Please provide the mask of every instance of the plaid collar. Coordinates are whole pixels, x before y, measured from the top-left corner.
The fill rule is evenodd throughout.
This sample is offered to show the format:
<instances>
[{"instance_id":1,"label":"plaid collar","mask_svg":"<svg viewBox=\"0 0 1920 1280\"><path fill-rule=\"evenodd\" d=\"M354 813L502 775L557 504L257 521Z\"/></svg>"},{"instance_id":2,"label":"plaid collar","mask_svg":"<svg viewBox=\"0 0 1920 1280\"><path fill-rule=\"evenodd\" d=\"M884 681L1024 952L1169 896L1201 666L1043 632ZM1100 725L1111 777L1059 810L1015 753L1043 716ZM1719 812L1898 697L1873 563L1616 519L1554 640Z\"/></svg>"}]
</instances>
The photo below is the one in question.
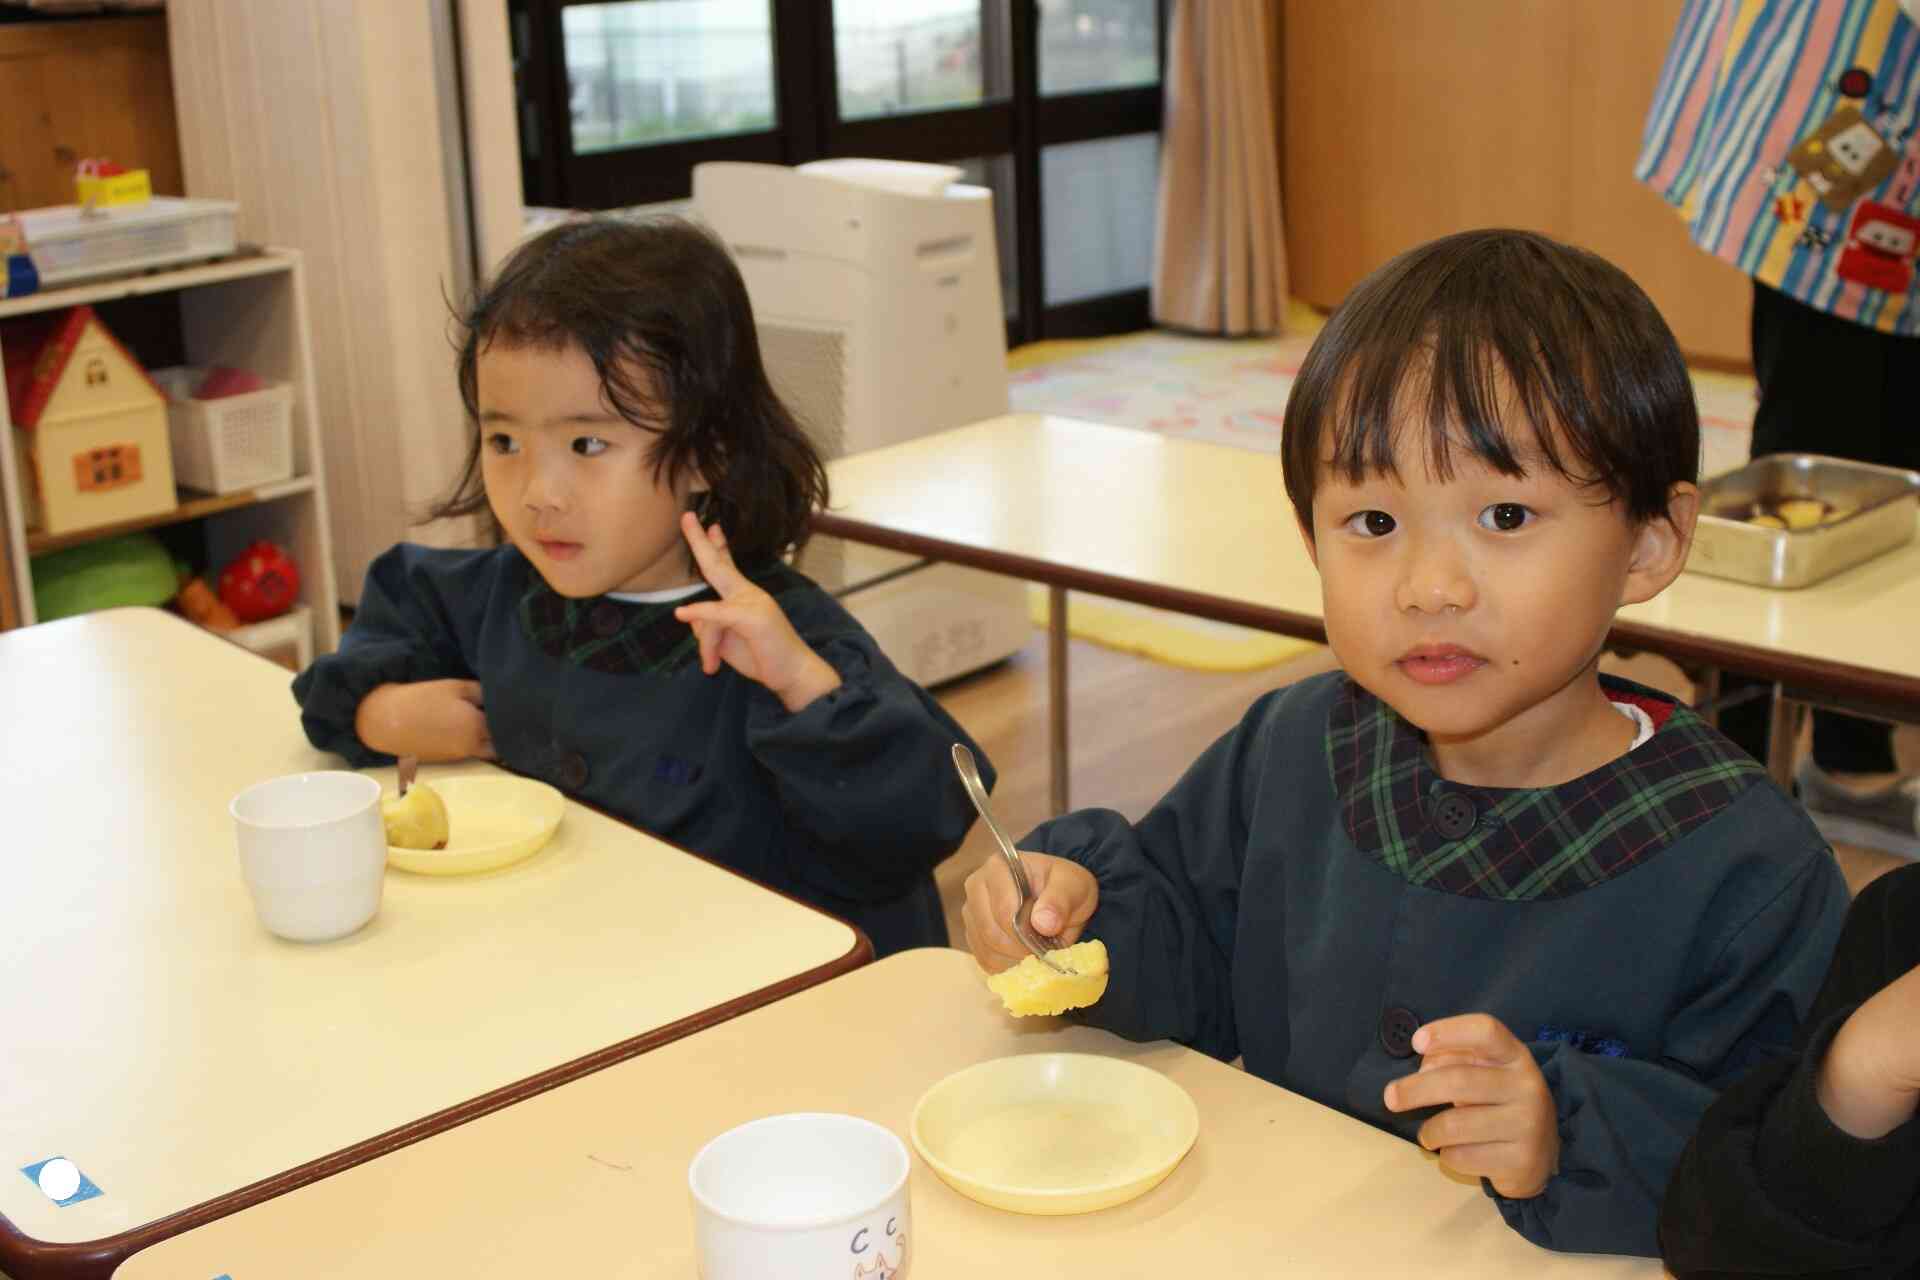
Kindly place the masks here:
<instances>
[{"instance_id":1,"label":"plaid collar","mask_svg":"<svg viewBox=\"0 0 1920 1280\"><path fill-rule=\"evenodd\" d=\"M532 572L518 608L523 631L536 647L551 657L576 666L611 674L672 674L694 662L699 648L690 626L673 616L679 606L719 599L711 587L682 598L661 602L622 601L605 596L572 599L555 592L537 572ZM744 570L747 577L778 600L805 581L788 566L777 562Z\"/></svg>"},{"instance_id":2,"label":"plaid collar","mask_svg":"<svg viewBox=\"0 0 1920 1280\"><path fill-rule=\"evenodd\" d=\"M1519 901L1567 896L1630 870L1677 842L1765 776L1763 768L1688 709L1649 689L1607 676L1600 677L1609 697L1648 709L1657 731L1645 744L1586 775L1555 787L1516 789L1469 787L1439 778L1426 755L1424 734L1350 679L1329 715L1326 753L1348 834L1357 848L1410 883L1466 897Z\"/></svg>"}]
</instances>

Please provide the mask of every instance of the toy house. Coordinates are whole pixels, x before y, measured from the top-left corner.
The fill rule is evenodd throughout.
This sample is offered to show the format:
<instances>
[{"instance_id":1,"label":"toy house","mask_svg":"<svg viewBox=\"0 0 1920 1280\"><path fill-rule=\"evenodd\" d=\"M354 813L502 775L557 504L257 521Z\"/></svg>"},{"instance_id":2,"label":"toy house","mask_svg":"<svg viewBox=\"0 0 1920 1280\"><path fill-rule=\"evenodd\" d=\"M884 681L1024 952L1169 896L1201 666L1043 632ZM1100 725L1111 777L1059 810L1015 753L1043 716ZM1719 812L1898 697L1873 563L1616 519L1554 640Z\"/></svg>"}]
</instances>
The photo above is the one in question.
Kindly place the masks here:
<instances>
[{"instance_id":1,"label":"toy house","mask_svg":"<svg viewBox=\"0 0 1920 1280\"><path fill-rule=\"evenodd\" d=\"M39 531L57 535L162 513L176 507L165 396L125 347L107 330L91 307L84 306L0 329L0 350L4 350L8 401L22 474L27 477L27 524Z\"/></svg>"}]
</instances>

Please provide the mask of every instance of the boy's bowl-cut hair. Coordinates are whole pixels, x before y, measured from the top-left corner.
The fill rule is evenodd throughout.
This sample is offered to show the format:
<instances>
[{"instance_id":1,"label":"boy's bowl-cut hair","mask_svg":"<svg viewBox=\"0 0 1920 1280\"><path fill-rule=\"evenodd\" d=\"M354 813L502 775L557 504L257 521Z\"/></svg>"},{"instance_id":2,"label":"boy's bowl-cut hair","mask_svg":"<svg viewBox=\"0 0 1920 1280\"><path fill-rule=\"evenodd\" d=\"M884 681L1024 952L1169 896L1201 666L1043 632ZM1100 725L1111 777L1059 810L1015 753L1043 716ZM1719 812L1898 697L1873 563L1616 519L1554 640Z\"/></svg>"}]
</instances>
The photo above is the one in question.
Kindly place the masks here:
<instances>
[{"instance_id":1,"label":"boy's bowl-cut hair","mask_svg":"<svg viewBox=\"0 0 1920 1280\"><path fill-rule=\"evenodd\" d=\"M828 503L828 476L814 443L768 383L745 283L723 244L696 224L672 216L638 220L601 216L568 221L532 238L513 252L460 316L457 380L472 430L465 470L451 497L431 512L430 519L489 511L481 469L477 371L480 354L492 342L557 350L572 342L588 355L616 412L639 429L656 433L649 461L671 483L697 473L710 487L700 517L723 527L732 556L742 565L765 561L805 545L813 513Z\"/></svg>"},{"instance_id":2,"label":"boy's bowl-cut hair","mask_svg":"<svg viewBox=\"0 0 1920 1280\"><path fill-rule=\"evenodd\" d=\"M1282 451L1286 490L1304 527L1312 533L1311 506L1321 469L1327 463L1355 484L1371 474L1394 474L1395 435L1424 418L1426 460L1436 478L1451 477L1451 449L1462 446L1503 474L1519 475L1532 454L1575 483L1603 485L1635 524L1667 516L1672 485L1698 478L1699 418L1689 373L1671 333L1652 302L1624 272L1593 254L1526 231L1491 229L1454 234L1403 253L1364 279L1340 305L1313 343L1293 386L1285 410ZM1532 432L1516 438L1515 408Z\"/></svg>"}]
</instances>

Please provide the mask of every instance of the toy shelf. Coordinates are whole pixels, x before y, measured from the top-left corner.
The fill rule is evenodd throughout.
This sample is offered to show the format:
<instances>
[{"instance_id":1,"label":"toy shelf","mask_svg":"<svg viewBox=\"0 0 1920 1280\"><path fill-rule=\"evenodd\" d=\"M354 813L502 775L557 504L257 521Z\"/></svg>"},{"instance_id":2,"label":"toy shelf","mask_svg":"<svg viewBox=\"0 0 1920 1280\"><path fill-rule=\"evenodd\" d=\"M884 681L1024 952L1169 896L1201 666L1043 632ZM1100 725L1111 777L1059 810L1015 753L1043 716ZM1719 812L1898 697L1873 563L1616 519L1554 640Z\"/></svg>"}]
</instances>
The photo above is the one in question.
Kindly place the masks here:
<instances>
[{"instance_id":1,"label":"toy shelf","mask_svg":"<svg viewBox=\"0 0 1920 1280\"><path fill-rule=\"evenodd\" d=\"M236 366L293 386L293 478L219 496L180 489L178 507L148 517L53 535L25 527L24 477L18 464L5 397L0 397L0 508L4 508L5 574L0 574L0 593L11 587L11 598L0 601L0 626L9 615L23 625L35 622L31 557L124 533L190 521L203 521L211 570L238 554L252 539L267 538L286 548L301 568L301 603L312 623L312 649L323 653L338 645L338 614L301 258L295 250L247 247L230 256L194 266L89 282L0 301L0 319L155 294L178 294L182 343L190 364Z\"/></svg>"},{"instance_id":2,"label":"toy shelf","mask_svg":"<svg viewBox=\"0 0 1920 1280\"><path fill-rule=\"evenodd\" d=\"M173 292L199 286L290 271L297 254L289 250L276 250L247 246L228 256L192 266L119 277L111 277L0 300L0 319L131 297Z\"/></svg>"},{"instance_id":3,"label":"toy shelf","mask_svg":"<svg viewBox=\"0 0 1920 1280\"><path fill-rule=\"evenodd\" d=\"M184 489L179 489L180 505L169 511L142 518L61 534L46 534L30 529L26 532L28 555L39 555L118 535L197 519L294 494L310 492L314 487L312 477L297 477L282 483L217 495L207 495Z\"/></svg>"}]
</instances>

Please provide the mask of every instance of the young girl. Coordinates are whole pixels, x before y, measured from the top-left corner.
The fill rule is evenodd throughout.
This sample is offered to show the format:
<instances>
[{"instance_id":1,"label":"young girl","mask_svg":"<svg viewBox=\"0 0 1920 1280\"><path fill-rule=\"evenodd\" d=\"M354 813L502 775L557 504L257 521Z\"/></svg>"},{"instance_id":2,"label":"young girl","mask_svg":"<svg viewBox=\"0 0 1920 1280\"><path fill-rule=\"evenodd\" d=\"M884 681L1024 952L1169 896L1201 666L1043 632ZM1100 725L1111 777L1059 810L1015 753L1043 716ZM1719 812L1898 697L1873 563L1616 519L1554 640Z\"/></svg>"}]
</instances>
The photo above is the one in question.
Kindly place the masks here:
<instances>
[{"instance_id":1,"label":"young girl","mask_svg":"<svg viewBox=\"0 0 1920 1280\"><path fill-rule=\"evenodd\" d=\"M1808 1021L1799 1052L1748 1074L1713 1103L1679 1163L1662 1211L1661 1236L1666 1264L1680 1277L1749 1275L1905 1280L1920 1277L1920 985L1920 865L1899 868L1871 882L1853 902L1833 965Z\"/></svg>"},{"instance_id":2,"label":"young girl","mask_svg":"<svg viewBox=\"0 0 1920 1280\"><path fill-rule=\"evenodd\" d=\"M360 766L410 754L430 762L486 757L857 924L881 954L947 940L931 869L958 846L974 816L950 766L950 745L972 740L927 694L899 673L851 615L781 558L806 540L811 513L827 501L826 471L807 437L767 383L745 286L722 246L687 222L589 219L551 229L517 250L465 316L457 379L475 430L462 483L436 517L490 509L504 545L466 552L400 544L371 565L354 620L337 653L320 658L293 683L309 739Z\"/></svg>"},{"instance_id":3,"label":"young girl","mask_svg":"<svg viewBox=\"0 0 1920 1280\"><path fill-rule=\"evenodd\" d=\"M1137 825L1103 810L1066 814L1026 837L1038 930L1102 938L1112 956L1109 988L1084 1019L1136 1039L1173 1038L1423 1145L1453 1171L1479 1177L1508 1223L1536 1243L1569 1251L1656 1254L1659 1198L1682 1147L1717 1088L1759 1057L1787 1048L1824 971L1844 914L1845 886L1818 831L1747 755L1669 697L1597 673L1615 610L1657 596L1683 568L1697 512L1698 421L1687 368L1653 305L1624 274L1592 255L1525 232L1479 230L1410 250L1359 284L1314 342L1285 406L1284 482L1322 581L1326 635L1344 670L1265 695ZM1015 900L1004 865L970 877L964 917L975 957L995 971L1024 954L1006 929Z\"/></svg>"}]
</instances>

